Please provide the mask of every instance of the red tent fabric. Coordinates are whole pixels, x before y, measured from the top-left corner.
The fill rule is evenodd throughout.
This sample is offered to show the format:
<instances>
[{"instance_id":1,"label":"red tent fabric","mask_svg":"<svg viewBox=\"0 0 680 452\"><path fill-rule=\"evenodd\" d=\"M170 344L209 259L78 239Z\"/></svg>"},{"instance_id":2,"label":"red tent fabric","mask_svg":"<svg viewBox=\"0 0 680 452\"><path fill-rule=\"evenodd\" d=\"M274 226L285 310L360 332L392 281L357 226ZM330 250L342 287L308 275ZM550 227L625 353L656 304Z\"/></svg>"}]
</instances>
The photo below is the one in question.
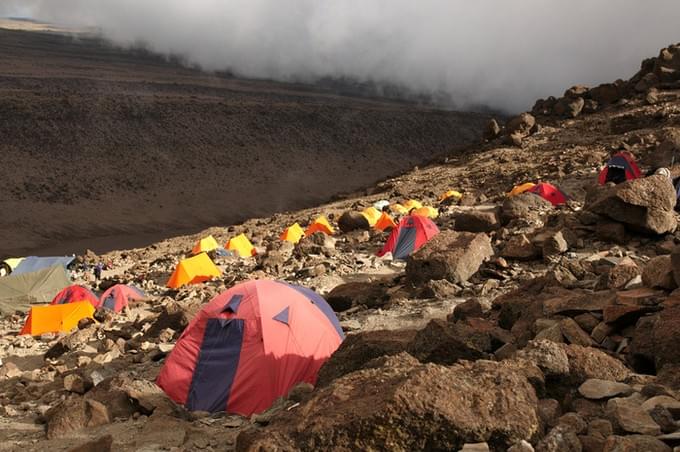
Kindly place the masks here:
<instances>
[{"instance_id":1,"label":"red tent fabric","mask_svg":"<svg viewBox=\"0 0 680 452\"><path fill-rule=\"evenodd\" d=\"M642 177L642 173L631 154L627 152L619 152L611 157L599 173L598 180L599 184L603 185L610 181L618 183ZM619 173L618 175L609 174L615 171Z\"/></svg>"},{"instance_id":2,"label":"red tent fabric","mask_svg":"<svg viewBox=\"0 0 680 452\"><path fill-rule=\"evenodd\" d=\"M428 218L424 216L410 215L402 218L398 226L393 229L387 241L382 249L376 254L381 257L390 251L394 259L403 259L420 248L439 232L437 226Z\"/></svg>"},{"instance_id":3,"label":"red tent fabric","mask_svg":"<svg viewBox=\"0 0 680 452\"><path fill-rule=\"evenodd\" d=\"M550 202L555 206L563 204L567 202L569 198L565 193L555 186L549 183L542 182L537 184L533 187L528 190L528 192L533 193L545 199Z\"/></svg>"},{"instance_id":4,"label":"red tent fabric","mask_svg":"<svg viewBox=\"0 0 680 452\"><path fill-rule=\"evenodd\" d=\"M101 296L98 303L97 308L103 308L118 312L122 311L130 303L128 301L142 299L146 296L143 291L135 287L122 284L116 284L105 291Z\"/></svg>"},{"instance_id":5,"label":"red tent fabric","mask_svg":"<svg viewBox=\"0 0 680 452\"><path fill-rule=\"evenodd\" d=\"M318 371L323 364L339 346L344 337L337 318L326 301L312 290L272 280L248 281L235 286L211 300L196 316L182 334L157 378L157 383L175 402L185 405L188 409L213 412L225 411L246 416L266 410L279 397L286 395L292 387L301 382L315 383Z\"/></svg>"},{"instance_id":6,"label":"red tent fabric","mask_svg":"<svg viewBox=\"0 0 680 452\"><path fill-rule=\"evenodd\" d=\"M72 285L65 288L58 293L57 294L50 303L51 305L64 304L84 301L88 301L96 308L99 303L97 296L90 290L84 287L77 285Z\"/></svg>"}]
</instances>

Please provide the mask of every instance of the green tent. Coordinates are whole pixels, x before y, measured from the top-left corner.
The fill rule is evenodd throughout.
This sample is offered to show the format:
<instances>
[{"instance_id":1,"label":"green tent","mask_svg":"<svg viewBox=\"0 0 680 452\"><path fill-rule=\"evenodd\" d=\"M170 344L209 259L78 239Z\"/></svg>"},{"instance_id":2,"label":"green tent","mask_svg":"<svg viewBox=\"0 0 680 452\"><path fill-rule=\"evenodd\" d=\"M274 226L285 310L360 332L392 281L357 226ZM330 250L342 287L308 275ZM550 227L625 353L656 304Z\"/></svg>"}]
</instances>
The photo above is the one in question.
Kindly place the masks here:
<instances>
[{"instance_id":1,"label":"green tent","mask_svg":"<svg viewBox=\"0 0 680 452\"><path fill-rule=\"evenodd\" d=\"M71 284L70 280L63 266L57 265L48 268L33 272L16 275L11 275L0 278L0 314L4 315L13 313L17 311L28 311L31 304L40 303L49 303L59 291Z\"/></svg>"}]
</instances>

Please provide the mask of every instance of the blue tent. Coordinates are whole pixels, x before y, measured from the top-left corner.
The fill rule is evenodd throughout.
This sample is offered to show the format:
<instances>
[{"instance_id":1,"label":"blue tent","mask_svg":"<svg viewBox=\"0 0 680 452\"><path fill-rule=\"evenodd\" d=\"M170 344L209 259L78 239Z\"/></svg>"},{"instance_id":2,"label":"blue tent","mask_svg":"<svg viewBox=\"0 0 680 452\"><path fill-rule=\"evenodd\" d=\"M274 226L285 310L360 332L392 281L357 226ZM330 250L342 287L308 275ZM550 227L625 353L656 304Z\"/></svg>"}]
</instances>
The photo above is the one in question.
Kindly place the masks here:
<instances>
[{"instance_id":1,"label":"blue tent","mask_svg":"<svg viewBox=\"0 0 680 452\"><path fill-rule=\"evenodd\" d=\"M52 257L44 257L30 256L23 259L23 260L12 273L14 275L18 275L26 273L30 273L57 265L62 265L66 271L68 265L74 260L74 256Z\"/></svg>"}]
</instances>

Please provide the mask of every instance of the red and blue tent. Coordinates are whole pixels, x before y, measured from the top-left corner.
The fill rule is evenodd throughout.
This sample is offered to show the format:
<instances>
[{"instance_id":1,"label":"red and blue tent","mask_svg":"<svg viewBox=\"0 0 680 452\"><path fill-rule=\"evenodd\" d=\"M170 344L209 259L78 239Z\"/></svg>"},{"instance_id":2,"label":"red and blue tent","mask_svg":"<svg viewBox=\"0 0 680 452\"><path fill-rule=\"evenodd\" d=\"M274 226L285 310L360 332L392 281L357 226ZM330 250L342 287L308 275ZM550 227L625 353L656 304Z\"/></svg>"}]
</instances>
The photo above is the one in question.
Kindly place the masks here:
<instances>
[{"instance_id":1,"label":"red and blue tent","mask_svg":"<svg viewBox=\"0 0 680 452\"><path fill-rule=\"evenodd\" d=\"M611 157L600 172L598 177L598 181L601 186L608 182L621 183L630 180L639 178L643 175L629 152L619 152Z\"/></svg>"},{"instance_id":2,"label":"red and blue tent","mask_svg":"<svg viewBox=\"0 0 680 452\"><path fill-rule=\"evenodd\" d=\"M97 297L91 290L79 285L71 285L62 290L54 297L50 303L52 305L66 304L85 301L89 302L96 308L99 303L99 299Z\"/></svg>"},{"instance_id":3,"label":"red and blue tent","mask_svg":"<svg viewBox=\"0 0 680 452\"><path fill-rule=\"evenodd\" d=\"M136 287L122 284L116 284L108 289L100 296L97 308L102 308L118 312L122 311L129 303L129 301L142 299L146 297L145 293Z\"/></svg>"},{"instance_id":4,"label":"red and blue tent","mask_svg":"<svg viewBox=\"0 0 680 452\"><path fill-rule=\"evenodd\" d=\"M440 232L437 226L428 218L424 216L413 215L403 217L397 227L393 229L387 241L382 249L377 255L382 256L389 252L391 252L394 259L403 259L419 249L433 237Z\"/></svg>"},{"instance_id":5,"label":"red and blue tent","mask_svg":"<svg viewBox=\"0 0 680 452\"><path fill-rule=\"evenodd\" d=\"M336 316L325 300L312 290L272 280L248 281L235 286L211 300L196 316L184 331L166 361L157 379L157 383L171 399L191 410L214 412L223 411L247 416L268 409L277 398L284 396L297 384L303 382L314 384L321 366L339 346L344 336Z\"/></svg>"},{"instance_id":6,"label":"red and blue tent","mask_svg":"<svg viewBox=\"0 0 680 452\"><path fill-rule=\"evenodd\" d=\"M569 198L565 193L555 186L549 183L543 182L537 184L530 188L527 192L532 193L541 197L550 202L555 206L561 205L566 203L569 199Z\"/></svg>"}]
</instances>

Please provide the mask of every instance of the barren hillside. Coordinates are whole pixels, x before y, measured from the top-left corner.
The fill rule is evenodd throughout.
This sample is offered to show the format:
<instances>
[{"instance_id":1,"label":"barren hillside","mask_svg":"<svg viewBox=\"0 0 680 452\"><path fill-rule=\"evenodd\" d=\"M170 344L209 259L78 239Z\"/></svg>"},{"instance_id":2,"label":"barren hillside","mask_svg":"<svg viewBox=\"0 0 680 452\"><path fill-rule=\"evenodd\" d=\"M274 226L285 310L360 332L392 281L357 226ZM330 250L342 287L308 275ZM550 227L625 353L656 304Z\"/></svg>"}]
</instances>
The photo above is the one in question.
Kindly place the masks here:
<instances>
[{"instance_id":1,"label":"barren hillside","mask_svg":"<svg viewBox=\"0 0 680 452\"><path fill-rule=\"evenodd\" d=\"M93 37L0 29L0 179L2 183L0 230L0 255L23 254L30 251L55 252L81 251L88 247L100 250L151 243L152 239L219 224L230 224L254 216L313 205L339 193L352 191L451 152L478 139L484 116L433 110L411 104L335 95L329 91L310 87L221 77L186 68L145 51L116 49Z\"/></svg>"}]
</instances>

